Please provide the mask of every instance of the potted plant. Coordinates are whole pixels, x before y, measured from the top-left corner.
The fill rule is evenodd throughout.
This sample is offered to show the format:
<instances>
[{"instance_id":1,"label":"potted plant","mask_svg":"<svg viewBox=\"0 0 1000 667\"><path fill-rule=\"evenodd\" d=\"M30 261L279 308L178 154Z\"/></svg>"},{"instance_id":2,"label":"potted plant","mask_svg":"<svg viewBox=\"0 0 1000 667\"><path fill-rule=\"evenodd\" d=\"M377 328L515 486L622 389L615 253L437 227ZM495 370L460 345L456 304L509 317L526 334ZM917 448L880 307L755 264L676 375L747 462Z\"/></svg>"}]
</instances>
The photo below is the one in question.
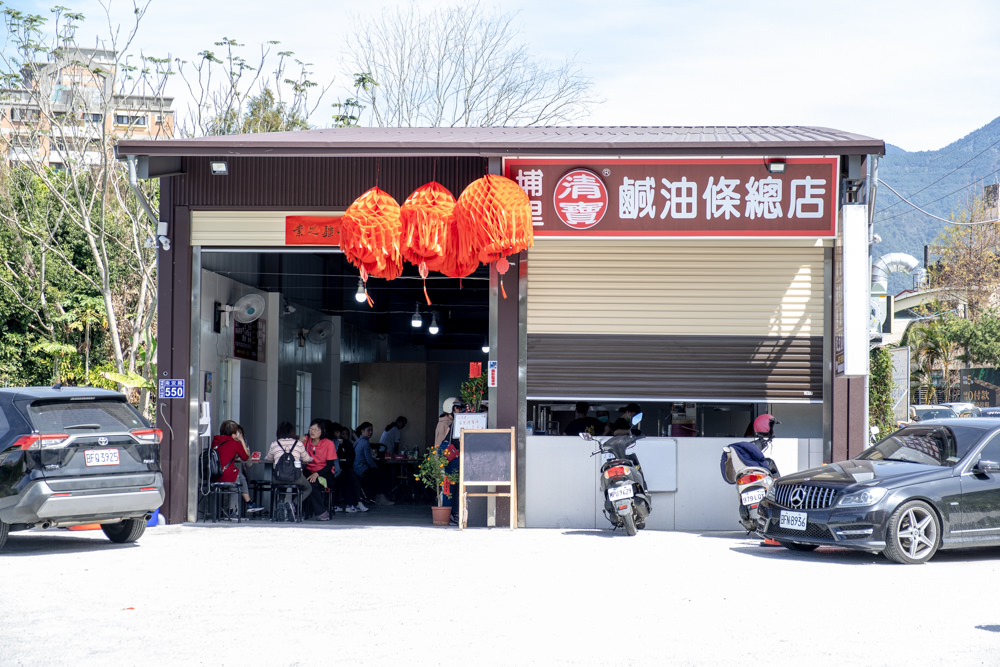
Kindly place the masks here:
<instances>
[{"instance_id":1,"label":"potted plant","mask_svg":"<svg viewBox=\"0 0 1000 667\"><path fill-rule=\"evenodd\" d=\"M449 520L450 507L444 505L444 498L450 491L450 487L458 482L458 472L446 472L449 461L448 457L440 447L429 447L416 472L415 479L434 491L437 497L437 505L431 508L435 525L447 525Z\"/></svg>"}]
</instances>

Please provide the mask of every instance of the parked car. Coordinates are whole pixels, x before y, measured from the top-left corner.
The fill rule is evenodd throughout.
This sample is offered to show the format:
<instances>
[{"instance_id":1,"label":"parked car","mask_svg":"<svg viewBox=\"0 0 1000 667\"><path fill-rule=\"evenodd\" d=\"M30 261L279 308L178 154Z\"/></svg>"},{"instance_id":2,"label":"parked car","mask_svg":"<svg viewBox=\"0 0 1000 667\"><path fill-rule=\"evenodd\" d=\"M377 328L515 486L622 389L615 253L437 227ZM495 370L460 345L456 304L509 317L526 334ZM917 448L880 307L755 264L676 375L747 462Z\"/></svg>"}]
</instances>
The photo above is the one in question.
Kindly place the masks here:
<instances>
[{"instance_id":1,"label":"parked car","mask_svg":"<svg viewBox=\"0 0 1000 667\"><path fill-rule=\"evenodd\" d=\"M915 405L911 406L916 415L916 421L923 421L931 419L952 418L960 416L952 408L942 404L936 405Z\"/></svg>"},{"instance_id":2,"label":"parked car","mask_svg":"<svg viewBox=\"0 0 1000 667\"><path fill-rule=\"evenodd\" d=\"M992 407L985 407L980 409L980 416L985 417L1000 417L1000 406L994 406Z\"/></svg>"},{"instance_id":3,"label":"parked car","mask_svg":"<svg viewBox=\"0 0 1000 667\"><path fill-rule=\"evenodd\" d=\"M950 402L941 404L942 405L950 407L957 413L959 417L977 417L982 416L981 408L970 402Z\"/></svg>"},{"instance_id":4,"label":"parked car","mask_svg":"<svg viewBox=\"0 0 1000 667\"><path fill-rule=\"evenodd\" d=\"M924 563L940 549L1000 545L1000 418L961 419L953 418L908 424L852 459L784 476L776 480L759 505L758 533L793 550L810 551L825 545L878 553L897 563Z\"/></svg>"},{"instance_id":5,"label":"parked car","mask_svg":"<svg viewBox=\"0 0 1000 667\"><path fill-rule=\"evenodd\" d=\"M162 504L165 496L160 461L161 432L147 422L120 392L92 388L58 387L49 388L0 388L0 549L11 531L98 523L112 542L134 542L142 535L152 512Z\"/></svg>"}]
</instances>

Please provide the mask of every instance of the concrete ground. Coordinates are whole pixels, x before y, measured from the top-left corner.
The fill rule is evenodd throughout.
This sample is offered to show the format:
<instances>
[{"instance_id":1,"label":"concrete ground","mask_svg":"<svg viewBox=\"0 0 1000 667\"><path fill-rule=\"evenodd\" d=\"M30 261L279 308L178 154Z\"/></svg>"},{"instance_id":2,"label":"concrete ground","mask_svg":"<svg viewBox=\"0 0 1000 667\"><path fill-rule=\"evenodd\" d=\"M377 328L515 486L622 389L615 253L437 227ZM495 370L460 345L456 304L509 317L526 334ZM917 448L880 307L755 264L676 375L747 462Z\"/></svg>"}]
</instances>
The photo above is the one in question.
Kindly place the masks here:
<instances>
[{"instance_id":1,"label":"concrete ground","mask_svg":"<svg viewBox=\"0 0 1000 667\"><path fill-rule=\"evenodd\" d=\"M879 557L831 548L803 554L765 546L741 533L640 532L634 539L609 530L469 529L431 526L428 508L405 506L334 518L333 522L274 525L266 522L151 527L135 545L113 545L98 531L14 532L0 555L4 628L0 637L0 665L86 665L645 665L994 665L1000 648L1000 609L992 592L1000 564L1000 549L941 553L926 566L896 566Z\"/></svg>"}]
</instances>

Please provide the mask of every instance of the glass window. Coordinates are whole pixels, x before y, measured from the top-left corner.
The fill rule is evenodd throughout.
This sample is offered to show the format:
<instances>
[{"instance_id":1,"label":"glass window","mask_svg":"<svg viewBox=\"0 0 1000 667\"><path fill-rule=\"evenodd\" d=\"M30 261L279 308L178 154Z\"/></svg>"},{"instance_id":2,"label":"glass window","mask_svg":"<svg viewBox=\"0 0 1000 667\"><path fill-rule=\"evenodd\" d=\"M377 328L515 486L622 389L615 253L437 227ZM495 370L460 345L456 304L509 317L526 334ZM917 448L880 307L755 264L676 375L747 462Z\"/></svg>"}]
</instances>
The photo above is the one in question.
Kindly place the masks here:
<instances>
[{"instance_id":1,"label":"glass window","mask_svg":"<svg viewBox=\"0 0 1000 667\"><path fill-rule=\"evenodd\" d=\"M40 401L31 404L28 409L29 420L33 429L40 433L51 433L70 432L77 430L127 431L147 426L136 411L125 400L107 399L81 401Z\"/></svg>"}]
</instances>

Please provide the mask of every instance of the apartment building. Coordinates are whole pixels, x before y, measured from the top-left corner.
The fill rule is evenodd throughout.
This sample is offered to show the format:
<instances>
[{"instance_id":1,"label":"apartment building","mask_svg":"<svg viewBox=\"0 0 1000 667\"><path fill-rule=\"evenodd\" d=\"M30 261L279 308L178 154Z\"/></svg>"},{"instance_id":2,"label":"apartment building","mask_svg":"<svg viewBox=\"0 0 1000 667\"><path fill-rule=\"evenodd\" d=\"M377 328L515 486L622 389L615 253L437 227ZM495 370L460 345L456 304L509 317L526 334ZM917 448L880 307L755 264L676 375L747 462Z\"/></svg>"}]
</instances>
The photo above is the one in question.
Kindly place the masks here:
<instances>
[{"instance_id":1,"label":"apartment building","mask_svg":"<svg viewBox=\"0 0 1000 667\"><path fill-rule=\"evenodd\" d=\"M11 162L40 162L54 168L65 168L70 164L95 166L113 157L112 148L116 138L155 139L172 139L174 128L173 98L144 93L127 71L120 71L115 51L69 45L52 53L46 62L28 62L21 69L18 87L0 88L0 131L5 158Z\"/></svg>"}]
</instances>

